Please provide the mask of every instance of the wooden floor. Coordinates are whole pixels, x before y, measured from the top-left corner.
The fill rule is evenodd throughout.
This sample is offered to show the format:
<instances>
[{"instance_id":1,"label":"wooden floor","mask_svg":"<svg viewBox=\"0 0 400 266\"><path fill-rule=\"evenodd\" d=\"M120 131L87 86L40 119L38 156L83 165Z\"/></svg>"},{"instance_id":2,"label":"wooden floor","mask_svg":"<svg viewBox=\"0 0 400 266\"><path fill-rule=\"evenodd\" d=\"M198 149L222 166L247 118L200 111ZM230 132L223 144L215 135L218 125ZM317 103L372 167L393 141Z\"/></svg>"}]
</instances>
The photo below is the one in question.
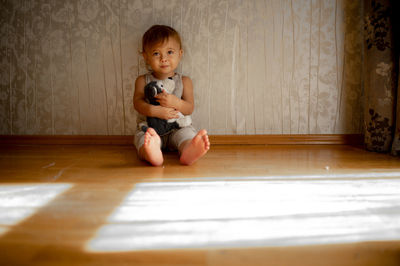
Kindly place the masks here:
<instances>
[{"instance_id":1,"label":"wooden floor","mask_svg":"<svg viewBox=\"0 0 400 266\"><path fill-rule=\"evenodd\" d=\"M2 145L0 149L0 265L400 265L400 159L386 155L367 152L357 147L334 145L213 146L209 153L193 166L181 166L175 153L167 153L163 167L152 167L138 160L133 146L43 145Z\"/></svg>"}]
</instances>

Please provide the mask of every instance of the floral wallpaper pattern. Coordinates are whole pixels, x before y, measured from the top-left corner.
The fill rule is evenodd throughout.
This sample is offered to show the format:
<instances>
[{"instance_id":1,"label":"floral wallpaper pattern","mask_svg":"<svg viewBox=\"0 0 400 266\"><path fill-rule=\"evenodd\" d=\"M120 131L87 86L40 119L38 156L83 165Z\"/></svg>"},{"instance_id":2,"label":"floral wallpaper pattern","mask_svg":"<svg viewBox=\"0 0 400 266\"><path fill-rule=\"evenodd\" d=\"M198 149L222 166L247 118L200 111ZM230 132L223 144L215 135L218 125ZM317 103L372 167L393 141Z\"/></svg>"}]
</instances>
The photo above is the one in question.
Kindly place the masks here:
<instances>
[{"instance_id":1,"label":"floral wallpaper pattern","mask_svg":"<svg viewBox=\"0 0 400 266\"><path fill-rule=\"evenodd\" d=\"M394 39L392 27L392 8L389 0L364 0L365 16L365 24L364 28L365 34L365 59L365 71L364 75L365 79L365 92L366 104L365 108L369 110L365 115L365 145L368 150L380 152L386 152L390 151L396 126L395 125L395 109L396 101L395 97L397 88L397 68L393 65L398 63L395 54ZM396 150L400 149L397 146Z\"/></svg>"},{"instance_id":2,"label":"floral wallpaper pattern","mask_svg":"<svg viewBox=\"0 0 400 266\"><path fill-rule=\"evenodd\" d=\"M363 126L362 64L363 22L360 1L342 0L258 0L251 1L227 0L0 0L0 134L7 135L29 134L54 135L64 134L71 135L130 135L134 132L136 116L132 103L134 79L147 70L139 53L140 39L145 30L154 24L168 24L181 32L185 53L179 70L193 79L195 90L196 108L193 118L196 128L206 128L210 134L314 134L361 133ZM375 71L383 77L391 66L384 61ZM387 97L392 97L389 91Z\"/></svg>"}]
</instances>

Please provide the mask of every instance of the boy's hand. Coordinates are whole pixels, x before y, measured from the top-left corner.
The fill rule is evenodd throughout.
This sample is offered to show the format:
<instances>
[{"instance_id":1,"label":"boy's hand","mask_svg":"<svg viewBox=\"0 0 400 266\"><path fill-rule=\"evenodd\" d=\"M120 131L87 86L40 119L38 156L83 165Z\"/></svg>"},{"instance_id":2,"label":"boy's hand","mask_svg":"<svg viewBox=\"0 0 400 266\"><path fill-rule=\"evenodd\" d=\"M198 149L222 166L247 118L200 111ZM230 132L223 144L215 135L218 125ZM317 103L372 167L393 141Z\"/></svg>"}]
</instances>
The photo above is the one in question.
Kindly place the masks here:
<instances>
[{"instance_id":1,"label":"boy's hand","mask_svg":"<svg viewBox=\"0 0 400 266\"><path fill-rule=\"evenodd\" d=\"M177 109L179 104L179 100L175 95L167 93L165 90L162 90L162 93L160 93L157 95L155 97L160 104L161 106L166 107Z\"/></svg>"},{"instance_id":2,"label":"boy's hand","mask_svg":"<svg viewBox=\"0 0 400 266\"><path fill-rule=\"evenodd\" d=\"M178 111L177 111L173 108L163 107L157 106L159 107L157 113L156 117L166 120L170 119L179 118Z\"/></svg>"}]
</instances>

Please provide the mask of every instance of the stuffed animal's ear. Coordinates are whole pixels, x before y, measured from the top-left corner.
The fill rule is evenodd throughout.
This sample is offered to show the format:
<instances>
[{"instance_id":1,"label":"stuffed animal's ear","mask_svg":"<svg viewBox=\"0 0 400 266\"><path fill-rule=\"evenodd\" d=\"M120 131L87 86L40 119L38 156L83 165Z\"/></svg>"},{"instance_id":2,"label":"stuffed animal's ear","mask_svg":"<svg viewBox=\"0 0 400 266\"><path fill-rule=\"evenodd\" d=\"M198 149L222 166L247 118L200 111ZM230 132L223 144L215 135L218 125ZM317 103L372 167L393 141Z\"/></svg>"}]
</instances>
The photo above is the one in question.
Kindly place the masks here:
<instances>
[{"instance_id":1,"label":"stuffed animal's ear","mask_svg":"<svg viewBox=\"0 0 400 266\"><path fill-rule=\"evenodd\" d=\"M157 83L156 81L152 81L147 84L146 85L144 89L145 97L146 99L150 99L154 98L155 95L157 95L158 88Z\"/></svg>"},{"instance_id":2,"label":"stuffed animal's ear","mask_svg":"<svg viewBox=\"0 0 400 266\"><path fill-rule=\"evenodd\" d=\"M156 86L157 88L156 89L157 93L155 94L162 93L162 90L165 89L165 88L162 82L161 81L157 81Z\"/></svg>"}]
</instances>

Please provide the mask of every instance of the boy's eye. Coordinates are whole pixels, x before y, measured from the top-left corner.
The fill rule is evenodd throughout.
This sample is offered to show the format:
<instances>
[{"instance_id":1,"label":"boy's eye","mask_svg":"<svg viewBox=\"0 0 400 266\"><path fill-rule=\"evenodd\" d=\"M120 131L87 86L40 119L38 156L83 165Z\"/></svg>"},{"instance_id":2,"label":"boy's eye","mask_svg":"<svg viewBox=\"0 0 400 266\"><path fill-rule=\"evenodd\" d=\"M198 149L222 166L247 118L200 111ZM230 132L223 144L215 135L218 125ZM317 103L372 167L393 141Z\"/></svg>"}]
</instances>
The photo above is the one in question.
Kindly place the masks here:
<instances>
[{"instance_id":1,"label":"boy's eye","mask_svg":"<svg viewBox=\"0 0 400 266\"><path fill-rule=\"evenodd\" d=\"M154 56L159 56L159 53L158 52L154 52L153 55Z\"/></svg>"},{"instance_id":2,"label":"boy's eye","mask_svg":"<svg viewBox=\"0 0 400 266\"><path fill-rule=\"evenodd\" d=\"M175 51L170 50L169 52L168 50L168 54L170 54L170 55L175 53L173 52Z\"/></svg>"}]
</instances>

